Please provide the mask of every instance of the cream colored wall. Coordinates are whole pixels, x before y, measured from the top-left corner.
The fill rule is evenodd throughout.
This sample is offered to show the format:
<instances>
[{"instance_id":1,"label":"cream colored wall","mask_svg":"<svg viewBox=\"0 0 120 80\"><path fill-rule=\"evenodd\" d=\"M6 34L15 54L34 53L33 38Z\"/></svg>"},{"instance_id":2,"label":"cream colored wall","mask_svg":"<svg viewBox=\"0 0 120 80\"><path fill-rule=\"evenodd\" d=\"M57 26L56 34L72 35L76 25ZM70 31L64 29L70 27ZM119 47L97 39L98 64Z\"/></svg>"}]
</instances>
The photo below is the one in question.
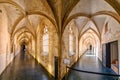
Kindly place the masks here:
<instances>
[{"instance_id":1,"label":"cream colored wall","mask_svg":"<svg viewBox=\"0 0 120 80\"><path fill-rule=\"evenodd\" d=\"M105 33L105 27L103 28L102 37L102 44L107 43L118 40L118 51L119 57L118 55L119 61L119 65L120 63L120 23L118 23L115 19L111 17L108 21L108 29ZM120 73L120 64L119 66L119 75Z\"/></svg>"},{"instance_id":2,"label":"cream colored wall","mask_svg":"<svg viewBox=\"0 0 120 80\"><path fill-rule=\"evenodd\" d=\"M62 52L61 57L62 55L61 59L60 68L61 73L60 74L60 78L63 78L66 73L66 68L66 64L64 63L64 59L68 59L70 62L69 66L68 64L67 66L71 67L77 60L78 58L78 31L74 22L75 21L71 21L68 25L69 26L66 26L65 30L62 36ZM73 45L74 49L75 53L74 51L75 54L71 56L69 56L69 30L70 26L72 28L74 37L74 47Z\"/></svg>"},{"instance_id":3,"label":"cream colored wall","mask_svg":"<svg viewBox=\"0 0 120 80\"><path fill-rule=\"evenodd\" d=\"M6 12L3 6L1 4L0 6L0 10L2 10L2 13L0 13L0 75L4 70L13 59L14 58L14 54L12 53L10 53L10 34L8 33L8 29L10 28L7 28L11 26L8 26L7 22L8 23ZM17 52L16 53L17 55Z\"/></svg>"},{"instance_id":4,"label":"cream colored wall","mask_svg":"<svg viewBox=\"0 0 120 80\"><path fill-rule=\"evenodd\" d=\"M45 19L46 20L42 22L37 26L40 27L36 29L38 29L36 32L36 38L34 42L34 45L32 41L32 45L33 47L31 48L35 48L36 45L36 52L32 53L33 54L29 53L35 58L36 58L36 59L49 73L54 76L54 57L57 56L58 56L58 36L55 28L51 23L51 22ZM49 35L49 51L48 55L44 56L43 53L43 44L42 46L43 42L43 30L45 25L44 25L45 23L48 27ZM36 53L36 57L35 55Z\"/></svg>"},{"instance_id":5,"label":"cream colored wall","mask_svg":"<svg viewBox=\"0 0 120 80\"><path fill-rule=\"evenodd\" d=\"M118 54L119 52L118 56L119 62L118 60L119 68L118 72L120 75L120 38L118 41Z\"/></svg>"},{"instance_id":6,"label":"cream colored wall","mask_svg":"<svg viewBox=\"0 0 120 80\"><path fill-rule=\"evenodd\" d=\"M105 33L105 27L103 28L102 37L102 44L107 43L112 41L119 40L120 36L120 25L114 18L110 17L108 21L108 29Z\"/></svg>"}]
</instances>

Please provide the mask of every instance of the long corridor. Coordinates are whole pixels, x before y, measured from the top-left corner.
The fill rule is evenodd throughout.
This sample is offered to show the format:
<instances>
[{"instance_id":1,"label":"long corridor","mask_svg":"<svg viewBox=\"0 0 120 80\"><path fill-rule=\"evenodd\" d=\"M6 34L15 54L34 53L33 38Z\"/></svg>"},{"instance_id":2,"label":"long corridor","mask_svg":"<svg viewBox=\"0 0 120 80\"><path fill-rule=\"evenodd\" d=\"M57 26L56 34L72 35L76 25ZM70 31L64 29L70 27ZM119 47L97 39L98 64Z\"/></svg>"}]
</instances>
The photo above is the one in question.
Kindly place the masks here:
<instances>
[{"instance_id":1,"label":"long corridor","mask_svg":"<svg viewBox=\"0 0 120 80\"><path fill-rule=\"evenodd\" d=\"M102 64L98 59L98 58L95 57L97 56L93 56L83 55L75 65L74 68L80 70L88 71L102 73L115 74L111 69L107 68L105 68ZM69 76L64 79L65 80L118 80L117 77L109 76L100 75L96 74L86 73L76 71L70 70L70 74L69 72L67 76Z\"/></svg>"},{"instance_id":2,"label":"long corridor","mask_svg":"<svg viewBox=\"0 0 120 80\"><path fill-rule=\"evenodd\" d=\"M14 59L12 63L10 63L10 64L3 73L0 77L0 80L53 80L53 77L49 74L48 73L34 58L28 54L26 53L22 53L18 55L17 55L15 59Z\"/></svg>"}]
</instances>

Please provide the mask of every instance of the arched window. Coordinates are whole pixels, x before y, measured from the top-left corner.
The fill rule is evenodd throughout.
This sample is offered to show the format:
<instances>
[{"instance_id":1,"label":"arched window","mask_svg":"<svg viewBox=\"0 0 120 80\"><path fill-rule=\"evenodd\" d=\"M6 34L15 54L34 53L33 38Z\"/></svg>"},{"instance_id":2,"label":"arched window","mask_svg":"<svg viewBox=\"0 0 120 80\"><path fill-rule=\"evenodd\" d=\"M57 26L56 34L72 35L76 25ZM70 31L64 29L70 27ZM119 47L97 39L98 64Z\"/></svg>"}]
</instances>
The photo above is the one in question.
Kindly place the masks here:
<instances>
[{"instance_id":1,"label":"arched window","mask_svg":"<svg viewBox=\"0 0 120 80\"><path fill-rule=\"evenodd\" d=\"M48 55L49 49L49 37L48 30L47 26L45 26L43 36L43 55Z\"/></svg>"},{"instance_id":2,"label":"arched window","mask_svg":"<svg viewBox=\"0 0 120 80\"><path fill-rule=\"evenodd\" d=\"M69 54L70 56L74 55L74 47L73 49L74 45L74 37L73 32L71 27L70 26L69 33Z\"/></svg>"}]
</instances>

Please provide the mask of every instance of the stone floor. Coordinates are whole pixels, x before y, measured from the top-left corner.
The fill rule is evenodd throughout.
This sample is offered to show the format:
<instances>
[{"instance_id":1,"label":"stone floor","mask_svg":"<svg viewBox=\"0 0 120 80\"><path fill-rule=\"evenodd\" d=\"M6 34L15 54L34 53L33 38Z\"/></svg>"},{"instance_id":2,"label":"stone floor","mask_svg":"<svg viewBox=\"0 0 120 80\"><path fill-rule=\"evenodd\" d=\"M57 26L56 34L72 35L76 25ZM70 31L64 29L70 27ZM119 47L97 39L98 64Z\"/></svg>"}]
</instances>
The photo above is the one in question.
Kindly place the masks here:
<instances>
[{"instance_id":1,"label":"stone floor","mask_svg":"<svg viewBox=\"0 0 120 80\"><path fill-rule=\"evenodd\" d=\"M47 72L40 64L38 64L36 60L28 54L26 54L22 53L18 55L13 61L6 69L0 77L0 80L54 80L52 76L49 74ZM114 72L110 69L104 67L98 59L94 56L88 56L84 55L77 63L78 64L75 64L74 68L82 70L91 71L105 73L110 73L114 74ZM94 74L92 74L80 72L74 71L72 69L68 75L67 79L63 79L66 80L117 80L117 78L115 77L106 76Z\"/></svg>"},{"instance_id":2,"label":"stone floor","mask_svg":"<svg viewBox=\"0 0 120 80\"><path fill-rule=\"evenodd\" d=\"M83 55L75 65L74 68L77 69L81 70L90 71L102 73L106 73L115 74L111 69L107 68L104 67L98 59L98 58L95 57L97 56L93 56ZM71 70L69 74L67 75L69 76L62 80L118 80L117 77L114 77L102 75L93 74L80 72Z\"/></svg>"},{"instance_id":3,"label":"stone floor","mask_svg":"<svg viewBox=\"0 0 120 80\"><path fill-rule=\"evenodd\" d=\"M22 53L18 55L17 56L13 61L6 69L0 77L0 80L54 80L52 76L48 74L48 72L39 64L38 64L36 60L28 54L26 53L27 54Z\"/></svg>"}]
</instances>

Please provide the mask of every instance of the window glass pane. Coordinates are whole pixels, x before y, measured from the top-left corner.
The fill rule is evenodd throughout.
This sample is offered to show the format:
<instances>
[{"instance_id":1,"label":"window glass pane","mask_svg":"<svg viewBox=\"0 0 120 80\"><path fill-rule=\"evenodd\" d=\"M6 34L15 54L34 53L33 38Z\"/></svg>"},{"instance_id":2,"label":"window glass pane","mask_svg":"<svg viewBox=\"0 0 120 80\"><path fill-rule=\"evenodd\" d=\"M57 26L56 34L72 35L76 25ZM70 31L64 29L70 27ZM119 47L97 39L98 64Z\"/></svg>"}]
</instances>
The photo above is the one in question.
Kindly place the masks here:
<instances>
[{"instance_id":1,"label":"window glass pane","mask_svg":"<svg viewBox=\"0 0 120 80\"><path fill-rule=\"evenodd\" d=\"M74 42L73 42L73 34L71 33L69 34L69 54L71 56L71 55L74 55L74 50L73 50ZM71 31L72 32L72 31Z\"/></svg>"},{"instance_id":2,"label":"window glass pane","mask_svg":"<svg viewBox=\"0 0 120 80\"><path fill-rule=\"evenodd\" d=\"M70 33L69 38L69 40L72 41L73 39L73 37Z\"/></svg>"},{"instance_id":3,"label":"window glass pane","mask_svg":"<svg viewBox=\"0 0 120 80\"><path fill-rule=\"evenodd\" d=\"M49 37L47 28L45 26L44 30L43 39L43 53L44 55L48 54L49 50Z\"/></svg>"},{"instance_id":4,"label":"window glass pane","mask_svg":"<svg viewBox=\"0 0 120 80\"><path fill-rule=\"evenodd\" d=\"M48 43L48 40L44 40L43 43L43 45L48 45L49 41Z\"/></svg>"},{"instance_id":5,"label":"window glass pane","mask_svg":"<svg viewBox=\"0 0 120 80\"><path fill-rule=\"evenodd\" d=\"M71 34L69 37L69 46L72 47L73 45L73 36Z\"/></svg>"}]
</instances>

